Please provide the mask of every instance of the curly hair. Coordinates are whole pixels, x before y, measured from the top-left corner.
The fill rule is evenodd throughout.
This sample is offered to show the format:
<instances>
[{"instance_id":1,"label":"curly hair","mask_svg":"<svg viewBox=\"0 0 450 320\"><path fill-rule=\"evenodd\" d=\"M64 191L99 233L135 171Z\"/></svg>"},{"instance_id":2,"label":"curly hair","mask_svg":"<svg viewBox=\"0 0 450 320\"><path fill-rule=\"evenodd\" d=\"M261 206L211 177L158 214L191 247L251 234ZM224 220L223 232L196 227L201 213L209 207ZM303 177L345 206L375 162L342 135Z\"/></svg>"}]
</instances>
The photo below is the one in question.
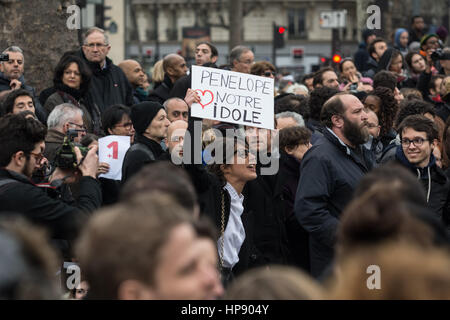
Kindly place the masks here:
<instances>
[{"instance_id":1,"label":"curly hair","mask_svg":"<svg viewBox=\"0 0 450 320\"><path fill-rule=\"evenodd\" d=\"M387 135L392 128L394 124L394 120L398 111L398 104L394 97L393 93L389 88L383 87L377 87L376 89L368 94L368 96L376 96L381 100L380 109L377 114L380 124L381 128L380 135L382 136Z\"/></svg>"}]
</instances>

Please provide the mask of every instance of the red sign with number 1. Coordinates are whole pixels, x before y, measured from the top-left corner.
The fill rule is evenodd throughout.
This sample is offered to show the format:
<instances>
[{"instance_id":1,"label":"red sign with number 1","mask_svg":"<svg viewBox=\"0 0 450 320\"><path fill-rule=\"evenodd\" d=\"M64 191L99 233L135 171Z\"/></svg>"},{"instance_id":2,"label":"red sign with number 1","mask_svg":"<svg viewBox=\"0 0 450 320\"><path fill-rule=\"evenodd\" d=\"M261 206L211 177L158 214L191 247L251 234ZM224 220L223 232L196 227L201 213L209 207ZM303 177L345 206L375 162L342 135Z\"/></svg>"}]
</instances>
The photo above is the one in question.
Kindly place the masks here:
<instances>
[{"instance_id":1,"label":"red sign with number 1","mask_svg":"<svg viewBox=\"0 0 450 320\"><path fill-rule=\"evenodd\" d=\"M108 146L107 144L107 148L112 148L113 150L113 159L118 159L118 142L116 141L111 142Z\"/></svg>"}]
</instances>

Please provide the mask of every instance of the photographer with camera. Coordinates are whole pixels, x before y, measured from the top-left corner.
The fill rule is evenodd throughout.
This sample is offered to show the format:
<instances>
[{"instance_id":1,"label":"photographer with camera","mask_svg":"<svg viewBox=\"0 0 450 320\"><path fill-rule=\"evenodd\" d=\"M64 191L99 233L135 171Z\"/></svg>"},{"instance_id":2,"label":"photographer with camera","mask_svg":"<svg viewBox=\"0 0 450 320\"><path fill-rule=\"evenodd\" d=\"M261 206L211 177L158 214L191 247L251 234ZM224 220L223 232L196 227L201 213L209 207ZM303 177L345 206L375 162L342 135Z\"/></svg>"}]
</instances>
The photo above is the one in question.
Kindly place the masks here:
<instances>
[{"instance_id":1,"label":"photographer with camera","mask_svg":"<svg viewBox=\"0 0 450 320\"><path fill-rule=\"evenodd\" d=\"M86 129L83 123L83 111L75 105L67 103L63 103L55 107L49 115L47 122L48 131L45 140L46 146L44 156L53 164L58 150L63 144L65 137L68 135L69 131L73 132L73 142L80 143L82 137L86 135Z\"/></svg>"},{"instance_id":2,"label":"photographer with camera","mask_svg":"<svg viewBox=\"0 0 450 320\"><path fill-rule=\"evenodd\" d=\"M100 186L96 178L98 164L97 147L92 147L84 158L77 147L74 148L77 160L77 167L73 169L66 169L56 168L49 180L50 185L45 188L38 187L32 183L30 179L34 171L40 167L45 147L44 139L47 131L44 125L33 119L26 118L22 115L14 115L10 114L0 118L0 212L16 212L22 214L32 222L46 227L50 232L52 239L71 241L75 238L81 225L91 212L100 207L102 199ZM81 176L79 180L79 196L74 206L67 204L54 194L56 188L51 186L58 180L68 176L73 175Z\"/></svg>"}]
</instances>

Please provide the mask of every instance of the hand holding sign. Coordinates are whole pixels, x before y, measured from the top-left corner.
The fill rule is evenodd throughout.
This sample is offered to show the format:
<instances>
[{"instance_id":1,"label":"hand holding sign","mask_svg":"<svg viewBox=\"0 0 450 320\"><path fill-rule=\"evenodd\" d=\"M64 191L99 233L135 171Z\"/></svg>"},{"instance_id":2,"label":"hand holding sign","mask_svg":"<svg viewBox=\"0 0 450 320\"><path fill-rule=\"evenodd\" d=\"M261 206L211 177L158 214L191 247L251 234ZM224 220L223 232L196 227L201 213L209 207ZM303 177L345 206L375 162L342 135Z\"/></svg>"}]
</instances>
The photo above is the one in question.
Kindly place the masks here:
<instances>
[{"instance_id":1,"label":"hand holding sign","mask_svg":"<svg viewBox=\"0 0 450 320\"><path fill-rule=\"evenodd\" d=\"M200 103L201 100L196 91L189 88L187 91L186 95L184 99L184 100L187 104L189 108L190 108L193 103Z\"/></svg>"},{"instance_id":2,"label":"hand holding sign","mask_svg":"<svg viewBox=\"0 0 450 320\"><path fill-rule=\"evenodd\" d=\"M98 176L105 178L115 180L121 180L122 174L122 166L124 157L126 152L130 146L130 136L122 136L110 135L112 136L107 136L98 140L99 144L99 162L104 163L101 167L103 172Z\"/></svg>"},{"instance_id":3,"label":"hand holding sign","mask_svg":"<svg viewBox=\"0 0 450 320\"><path fill-rule=\"evenodd\" d=\"M203 91L198 89L194 91L197 92L200 96L201 101L199 102L198 102L202 107L203 110L207 105L211 104L214 100L214 94L209 90L205 90Z\"/></svg>"}]
</instances>

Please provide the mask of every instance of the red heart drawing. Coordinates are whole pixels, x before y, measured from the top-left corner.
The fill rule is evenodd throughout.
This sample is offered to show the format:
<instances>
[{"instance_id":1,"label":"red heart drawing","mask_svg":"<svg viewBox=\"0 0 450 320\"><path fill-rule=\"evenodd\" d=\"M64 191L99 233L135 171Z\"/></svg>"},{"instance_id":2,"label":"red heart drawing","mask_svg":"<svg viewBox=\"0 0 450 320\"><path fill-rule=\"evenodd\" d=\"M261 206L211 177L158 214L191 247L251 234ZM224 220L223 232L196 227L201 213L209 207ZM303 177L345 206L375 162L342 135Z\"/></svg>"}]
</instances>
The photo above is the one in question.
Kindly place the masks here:
<instances>
[{"instance_id":1,"label":"red heart drawing","mask_svg":"<svg viewBox=\"0 0 450 320\"><path fill-rule=\"evenodd\" d=\"M204 97L205 95L205 93L209 93L211 96L211 100L207 103L201 103L203 102L198 103L202 106L202 110L203 109L208 105L212 103L214 99L214 97L213 93L209 90L205 90L203 91L199 89L197 89L194 91L201 93Z\"/></svg>"}]
</instances>

